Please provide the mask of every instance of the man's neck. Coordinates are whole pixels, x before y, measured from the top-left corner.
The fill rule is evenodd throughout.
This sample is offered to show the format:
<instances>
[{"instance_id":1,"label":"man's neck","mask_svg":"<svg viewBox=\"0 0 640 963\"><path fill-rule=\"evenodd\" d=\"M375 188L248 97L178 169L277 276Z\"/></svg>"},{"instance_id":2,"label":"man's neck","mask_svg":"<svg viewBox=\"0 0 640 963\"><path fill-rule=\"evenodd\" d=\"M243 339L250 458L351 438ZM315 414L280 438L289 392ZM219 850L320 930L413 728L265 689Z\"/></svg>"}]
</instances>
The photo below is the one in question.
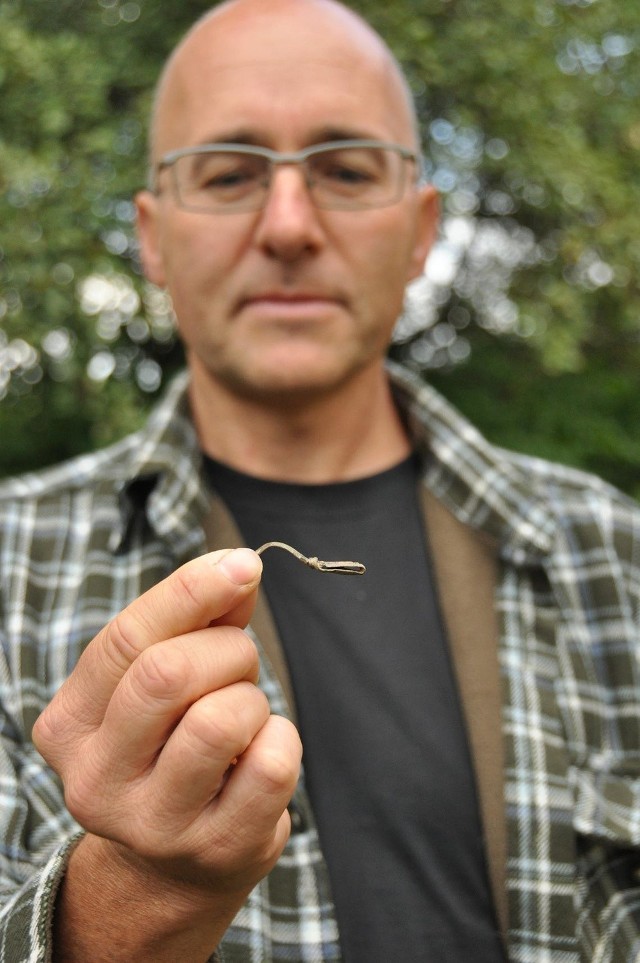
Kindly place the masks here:
<instances>
[{"instance_id":1,"label":"man's neck","mask_svg":"<svg viewBox=\"0 0 640 963\"><path fill-rule=\"evenodd\" d=\"M411 445L394 403L387 375L382 366L375 370L365 370L341 388L313 398L292 398L289 404L280 399L273 401L239 395L196 369L192 369L191 404L201 445L205 453L243 472L267 479L316 484L349 480L374 474L395 465L409 454Z\"/></svg>"}]
</instances>

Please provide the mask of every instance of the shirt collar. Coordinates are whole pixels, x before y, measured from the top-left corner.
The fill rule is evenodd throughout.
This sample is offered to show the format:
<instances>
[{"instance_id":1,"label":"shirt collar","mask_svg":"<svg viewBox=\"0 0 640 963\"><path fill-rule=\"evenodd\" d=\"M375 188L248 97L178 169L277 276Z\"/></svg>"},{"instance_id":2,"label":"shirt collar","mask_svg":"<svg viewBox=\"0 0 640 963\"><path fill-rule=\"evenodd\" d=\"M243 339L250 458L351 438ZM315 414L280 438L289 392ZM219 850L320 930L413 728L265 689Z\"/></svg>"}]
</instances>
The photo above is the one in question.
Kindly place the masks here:
<instances>
[{"instance_id":1,"label":"shirt collar","mask_svg":"<svg viewBox=\"0 0 640 963\"><path fill-rule=\"evenodd\" d=\"M402 366L388 362L388 370L398 404L418 450L424 455L424 484L461 521L496 541L502 556L518 564L538 561L552 549L555 519L531 479L531 459L510 453L488 443L478 430L430 386ZM154 409L144 430L138 434L119 489L122 517L122 529L113 533L112 549L123 550L132 524L144 505L147 521L158 537L170 543L177 558L186 558L203 548L202 521L208 508L210 495L200 469L202 458L187 396L188 372L183 372L173 380L163 400Z\"/></svg>"},{"instance_id":2,"label":"shirt collar","mask_svg":"<svg viewBox=\"0 0 640 963\"><path fill-rule=\"evenodd\" d=\"M209 495L201 473L201 454L191 415L187 391L189 373L183 372L172 381L163 400L154 408L144 429L135 436L130 459L123 467L123 476L118 488L121 511L121 530L114 533L111 546L114 551L124 550L132 528L143 512L147 522L157 536L169 544L177 559L186 559L203 550L202 520L208 508Z\"/></svg>"},{"instance_id":3,"label":"shirt collar","mask_svg":"<svg viewBox=\"0 0 640 963\"><path fill-rule=\"evenodd\" d=\"M459 413L435 390L405 368L389 362L388 368L397 400L416 445L425 455L424 482L436 497L461 521L490 537L498 545L501 556L517 564L535 563L551 551L556 523L544 499L532 480L532 459L507 452L488 443L478 430Z\"/></svg>"}]
</instances>

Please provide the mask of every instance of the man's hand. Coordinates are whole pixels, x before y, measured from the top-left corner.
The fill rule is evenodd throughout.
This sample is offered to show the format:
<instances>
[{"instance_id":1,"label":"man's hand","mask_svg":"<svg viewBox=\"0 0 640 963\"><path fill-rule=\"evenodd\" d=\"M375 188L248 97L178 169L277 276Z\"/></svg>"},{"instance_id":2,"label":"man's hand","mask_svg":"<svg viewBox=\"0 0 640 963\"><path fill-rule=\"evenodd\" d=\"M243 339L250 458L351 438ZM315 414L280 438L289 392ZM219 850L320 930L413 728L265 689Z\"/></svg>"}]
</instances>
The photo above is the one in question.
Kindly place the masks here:
<instances>
[{"instance_id":1,"label":"man's hand","mask_svg":"<svg viewBox=\"0 0 640 963\"><path fill-rule=\"evenodd\" d=\"M101 631L84 652L76 668L37 722L32 735L37 748L62 778L68 810L89 833L72 861L63 906L70 925L91 879L103 898L110 891L121 900L135 890L136 900L150 892L164 905L162 927L140 923L140 947L133 941L123 955L137 947L138 957L158 937L166 948L172 946L172 926L191 932L191 959L206 958L252 887L273 867L289 835L289 818L286 809L297 779L301 750L295 727L282 718L271 716L266 698L256 686L259 666L255 646L242 630L250 618L262 567L256 553L242 549L208 554L184 566L126 608ZM94 931L91 960L99 960ZM121 942L123 919L115 920ZM77 959L71 951L59 959Z\"/></svg>"}]
</instances>

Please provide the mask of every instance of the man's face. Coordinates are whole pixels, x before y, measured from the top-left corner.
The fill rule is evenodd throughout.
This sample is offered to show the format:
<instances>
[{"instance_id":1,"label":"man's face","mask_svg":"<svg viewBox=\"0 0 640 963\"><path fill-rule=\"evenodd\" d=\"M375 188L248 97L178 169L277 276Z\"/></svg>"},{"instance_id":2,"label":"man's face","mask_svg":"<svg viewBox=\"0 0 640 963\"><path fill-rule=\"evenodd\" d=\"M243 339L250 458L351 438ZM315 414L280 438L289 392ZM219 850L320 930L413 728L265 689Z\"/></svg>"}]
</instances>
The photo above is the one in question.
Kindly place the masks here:
<instances>
[{"instance_id":1,"label":"man's face","mask_svg":"<svg viewBox=\"0 0 640 963\"><path fill-rule=\"evenodd\" d=\"M228 390L247 397L289 399L331 391L368 366L380 365L403 300L405 284L421 271L435 228L435 202L430 188L415 189L409 164L405 197L393 205L373 210L333 211L315 209L299 169L288 165L277 169L264 210L220 215L180 210L170 189L170 172L161 172L159 196L143 193L138 200L141 247L147 276L170 292L190 364ZM294 151L329 140L348 137L381 139L414 147L410 119L399 85L380 55L350 42L338 25L319 25L303 13L277 19L266 16L238 17L216 28L212 22L193 37L169 78L161 98L156 127L156 153L211 142L248 142L280 151Z\"/></svg>"}]
</instances>

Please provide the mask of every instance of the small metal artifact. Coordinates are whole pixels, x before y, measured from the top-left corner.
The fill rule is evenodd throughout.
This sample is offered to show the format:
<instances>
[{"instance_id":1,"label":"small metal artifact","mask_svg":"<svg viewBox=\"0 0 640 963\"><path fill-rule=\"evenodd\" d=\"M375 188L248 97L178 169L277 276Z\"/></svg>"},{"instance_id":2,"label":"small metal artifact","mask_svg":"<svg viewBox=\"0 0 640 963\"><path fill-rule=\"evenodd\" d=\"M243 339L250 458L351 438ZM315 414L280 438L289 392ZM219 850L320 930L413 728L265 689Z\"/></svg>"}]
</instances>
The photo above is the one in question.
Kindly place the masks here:
<instances>
[{"instance_id":1,"label":"small metal artifact","mask_svg":"<svg viewBox=\"0 0 640 963\"><path fill-rule=\"evenodd\" d=\"M275 547L283 549L287 551L307 566L321 572L332 572L346 574L364 574L366 570L365 565L359 562L343 560L337 561L324 561L314 556L308 557L299 552L291 546L283 542L277 541L272 541L264 544L256 549L256 553L260 555L267 549L271 547Z\"/></svg>"}]
</instances>

